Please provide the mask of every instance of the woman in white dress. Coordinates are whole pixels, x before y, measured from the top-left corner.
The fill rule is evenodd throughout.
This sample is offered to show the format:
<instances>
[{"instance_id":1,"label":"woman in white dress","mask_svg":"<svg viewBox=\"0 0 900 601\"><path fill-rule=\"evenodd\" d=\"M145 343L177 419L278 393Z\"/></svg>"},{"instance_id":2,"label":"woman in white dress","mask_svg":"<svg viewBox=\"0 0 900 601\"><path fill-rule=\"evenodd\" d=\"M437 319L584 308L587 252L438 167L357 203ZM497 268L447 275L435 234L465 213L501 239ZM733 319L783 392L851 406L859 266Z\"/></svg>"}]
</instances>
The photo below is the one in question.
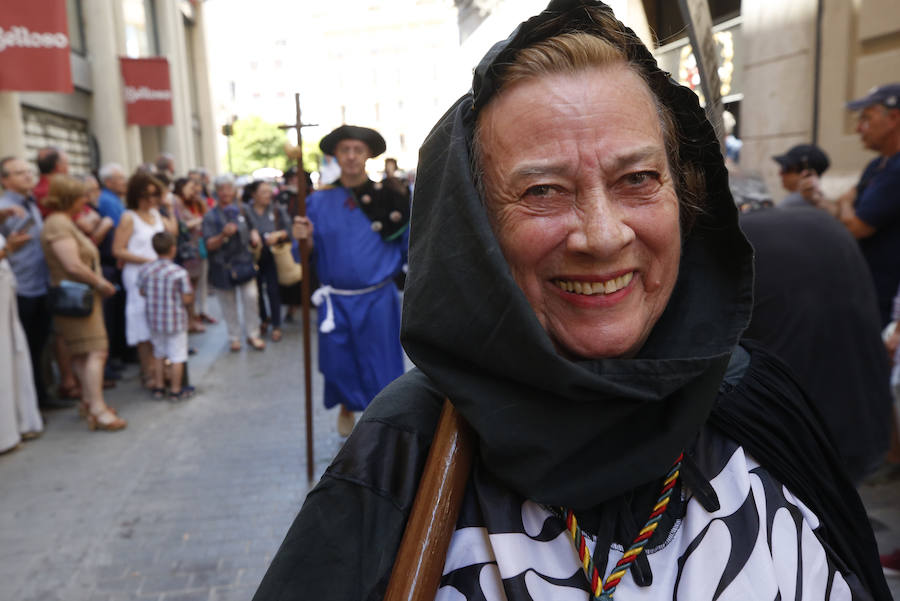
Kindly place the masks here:
<instances>
[{"instance_id":1,"label":"woman in white dress","mask_svg":"<svg viewBox=\"0 0 900 601\"><path fill-rule=\"evenodd\" d=\"M0 389L0 453L14 450L23 439L30 439L39 435L43 429L42 419L38 410L36 393L33 381L29 349L26 337L18 317L17 300L15 292L16 283L14 274L6 258L7 251L5 238L0 234L0 382L4 382ZM0 212L0 221L4 220L7 214Z\"/></svg>"},{"instance_id":2,"label":"woman in white dress","mask_svg":"<svg viewBox=\"0 0 900 601\"><path fill-rule=\"evenodd\" d=\"M172 217L171 206L167 209L168 216L164 216L159 209L169 197L168 192L162 183L149 174L138 172L129 179L126 194L126 203L128 210L124 213L116 230L113 245L113 255L123 263L122 279L126 294L126 341L129 346L137 346L144 385L149 387L153 376L152 347L145 309L145 300L137 289L137 275L141 265L155 260L157 256L150 242L154 234L165 230L177 234L177 223Z\"/></svg>"}]
</instances>

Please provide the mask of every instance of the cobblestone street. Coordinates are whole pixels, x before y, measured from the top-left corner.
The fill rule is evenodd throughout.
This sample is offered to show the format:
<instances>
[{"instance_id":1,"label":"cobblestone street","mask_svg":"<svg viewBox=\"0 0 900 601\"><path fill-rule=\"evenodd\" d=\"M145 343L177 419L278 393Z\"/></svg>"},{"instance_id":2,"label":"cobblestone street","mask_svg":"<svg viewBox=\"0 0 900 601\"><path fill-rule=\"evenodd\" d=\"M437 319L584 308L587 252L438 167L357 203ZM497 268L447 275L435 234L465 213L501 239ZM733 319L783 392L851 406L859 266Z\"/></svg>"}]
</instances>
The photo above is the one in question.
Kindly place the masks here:
<instances>
[{"instance_id":1,"label":"cobblestone street","mask_svg":"<svg viewBox=\"0 0 900 601\"><path fill-rule=\"evenodd\" d=\"M300 326L288 325L283 342L270 345L265 352L229 353L223 323L191 338L199 353L190 362L191 377L200 394L182 405L152 400L138 386L136 366L131 366L117 388L108 392L108 399L130 423L126 431L114 434L90 433L74 409L47 413L46 433L17 452L0 457L0 601L249 601L307 492ZM864 486L861 491L884 553L900 546L900 481L878 486ZM322 409L319 375L315 382L316 477L322 473L342 443L335 431L336 412ZM900 593L900 579L890 579L893 592Z\"/></svg>"},{"instance_id":2,"label":"cobblestone street","mask_svg":"<svg viewBox=\"0 0 900 601\"><path fill-rule=\"evenodd\" d=\"M306 479L302 352L299 324L288 325L284 340L261 353L245 350L237 354L228 353L224 324L220 323L191 339L199 354L190 361L191 378L200 393L193 399L180 404L152 400L139 387L136 366L131 366L116 389L108 391L107 399L130 423L124 433L91 433L74 409L47 413L45 434L17 452L0 457L0 595L4 601L249 600L308 491ZM333 426L337 414L316 404L316 478L322 473L342 443ZM315 380L317 400L321 382Z\"/></svg>"}]
</instances>

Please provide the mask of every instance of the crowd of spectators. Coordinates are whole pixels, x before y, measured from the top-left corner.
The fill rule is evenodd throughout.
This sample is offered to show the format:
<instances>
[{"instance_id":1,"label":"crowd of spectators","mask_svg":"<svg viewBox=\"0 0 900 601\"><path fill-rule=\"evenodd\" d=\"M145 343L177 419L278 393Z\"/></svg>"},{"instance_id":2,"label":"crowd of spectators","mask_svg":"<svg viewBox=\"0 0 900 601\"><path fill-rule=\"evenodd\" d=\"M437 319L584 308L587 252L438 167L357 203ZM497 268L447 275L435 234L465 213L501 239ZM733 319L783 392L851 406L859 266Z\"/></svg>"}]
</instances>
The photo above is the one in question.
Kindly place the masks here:
<instances>
[{"instance_id":1,"label":"crowd of spectators","mask_svg":"<svg viewBox=\"0 0 900 601\"><path fill-rule=\"evenodd\" d=\"M260 352L266 348L265 334L275 343L282 339L282 294L290 307L300 304L298 287L280 287L270 247L293 242L290 221L296 209L296 173L288 174L275 203L271 183L251 182L241 191L231 176L219 176L213 183L202 167L177 175L175 158L168 153L130 173L118 163L103 164L96 173L71 174L66 153L54 146L39 150L33 164L21 157L0 158L0 375L6 384L0 392L0 453L20 448L22 441L38 437L43 429L42 411L76 408L91 430L116 431L127 427L127 421L105 402L104 390L115 386L129 362L139 363L141 384L151 398L181 401L194 395L186 365L191 349L188 334L201 334L217 320L209 314L208 295L216 293L227 326L231 351L241 351L243 340Z\"/></svg>"}]
</instances>

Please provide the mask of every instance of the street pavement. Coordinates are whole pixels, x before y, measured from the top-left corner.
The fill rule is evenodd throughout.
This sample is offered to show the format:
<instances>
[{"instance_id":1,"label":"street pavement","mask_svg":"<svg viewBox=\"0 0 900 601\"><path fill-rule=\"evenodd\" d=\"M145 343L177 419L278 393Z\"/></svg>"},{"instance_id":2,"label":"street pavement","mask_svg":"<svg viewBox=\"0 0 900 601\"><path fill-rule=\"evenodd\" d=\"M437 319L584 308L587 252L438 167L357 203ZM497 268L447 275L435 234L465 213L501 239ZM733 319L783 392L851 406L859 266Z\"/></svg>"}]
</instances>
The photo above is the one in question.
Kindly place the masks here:
<instances>
[{"instance_id":1,"label":"street pavement","mask_svg":"<svg viewBox=\"0 0 900 601\"><path fill-rule=\"evenodd\" d=\"M117 388L107 391L107 400L130 422L126 431L116 433L90 432L74 409L47 413L45 435L13 453L0 456L0 601L249 601L309 489L306 479L302 348L299 324L286 325L284 339L261 353L249 350L229 354L224 323L190 339L199 352L190 361L191 378L199 393L194 399L178 404L152 400L139 386L136 367L131 366ZM863 486L861 492L883 553L900 547L900 480L877 486ZM315 478L321 475L343 442L335 431L336 411L321 407L321 380L317 373L314 382ZM900 594L900 579L889 579L894 595Z\"/></svg>"},{"instance_id":2,"label":"street pavement","mask_svg":"<svg viewBox=\"0 0 900 601\"><path fill-rule=\"evenodd\" d=\"M0 457L0 601L249 601L308 491L306 472L302 347L299 324L286 324L284 340L260 353L246 348L240 353L229 353L224 323L220 323L190 338L199 353L190 359L190 375L198 396L179 404L153 400L139 386L136 366L130 366L119 386L107 392L107 400L129 423L127 430L115 433L91 432L73 409L47 413L45 434L16 452ZM326 411L318 400L314 411L316 479L323 473L342 443L335 429L337 410ZM314 399L321 399L321 378L314 378Z\"/></svg>"}]
</instances>

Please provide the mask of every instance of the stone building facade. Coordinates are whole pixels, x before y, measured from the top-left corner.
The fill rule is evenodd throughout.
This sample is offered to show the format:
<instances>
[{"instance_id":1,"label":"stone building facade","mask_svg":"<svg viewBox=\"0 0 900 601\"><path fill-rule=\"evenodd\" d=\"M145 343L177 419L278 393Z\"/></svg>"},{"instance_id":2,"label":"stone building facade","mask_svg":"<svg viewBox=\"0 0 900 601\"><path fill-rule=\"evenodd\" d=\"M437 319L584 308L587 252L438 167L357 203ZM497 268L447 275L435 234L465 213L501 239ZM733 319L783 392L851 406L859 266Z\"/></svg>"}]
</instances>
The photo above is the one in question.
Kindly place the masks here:
<instances>
[{"instance_id":1,"label":"stone building facade","mask_svg":"<svg viewBox=\"0 0 900 601\"><path fill-rule=\"evenodd\" d=\"M56 145L68 153L72 172L83 173L109 162L121 163L128 172L144 162L153 162L159 153L168 152L175 157L177 172L182 173L191 167L202 166L215 173L217 165L216 129L211 108L203 3L187 0L66 0L74 90L72 94L36 92L0 92L0 156L15 155L33 159L39 147ZM119 57L143 58L149 56L165 56L169 63L172 98L173 125L164 127L127 126Z\"/></svg>"}]
</instances>

